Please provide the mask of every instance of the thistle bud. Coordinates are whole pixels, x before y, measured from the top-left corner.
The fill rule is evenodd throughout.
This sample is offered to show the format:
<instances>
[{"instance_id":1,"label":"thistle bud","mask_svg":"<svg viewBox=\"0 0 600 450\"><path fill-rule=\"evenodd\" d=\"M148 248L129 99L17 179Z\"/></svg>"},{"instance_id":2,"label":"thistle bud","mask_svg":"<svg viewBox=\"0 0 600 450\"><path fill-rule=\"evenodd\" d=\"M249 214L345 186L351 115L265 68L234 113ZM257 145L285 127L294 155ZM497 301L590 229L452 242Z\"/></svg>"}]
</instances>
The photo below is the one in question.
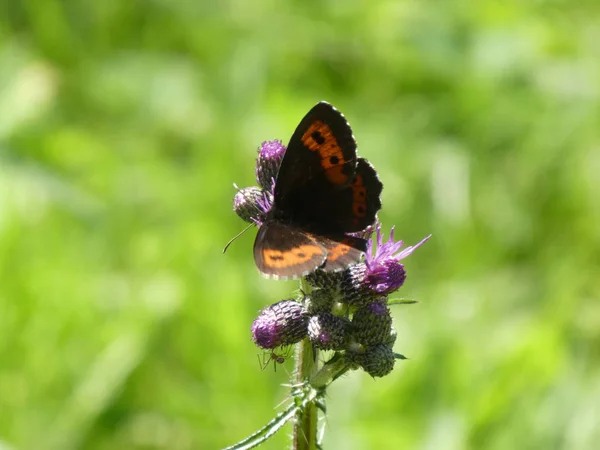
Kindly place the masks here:
<instances>
[{"instance_id":1,"label":"thistle bud","mask_svg":"<svg viewBox=\"0 0 600 450\"><path fill-rule=\"evenodd\" d=\"M233 208L240 218L247 222L261 224L270 207L271 200L268 193L263 192L261 189L255 186L243 188L238 190L233 200Z\"/></svg>"},{"instance_id":2,"label":"thistle bud","mask_svg":"<svg viewBox=\"0 0 600 450\"><path fill-rule=\"evenodd\" d=\"M314 289L306 299L307 309L309 314L313 315L322 312L331 312L335 299L335 292L327 289Z\"/></svg>"},{"instance_id":3,"label":"thistle bud","mask_svg":"<svg viewBox=\"0 0 600 450\"><path fill-rule=\"evenodd\" d=\"M359 364L367 373L373 377L382 377L388 374L393 370L396 358L396 357L392 349L387 344L380 344L375 346L368 348L366 352L358 355L357 360Z\"/></svg>"},{"instance_id":4,"label":"thistle bud","mask_svg":"<svg viewBox=\"0 0 600 450\"><path fill-rule=\"evenodd\" d=\"M392 328L392 319L389 308L387 307L385 299L371 303L360 308L355 312L352 318L353 331L353 336L357 341L366 346L370 346L375 345L389 341Z\"/></svg>"},{"instance_id":5,"label":"thistle bud","mask_svg":"<svg viewBox=\"0 0 600 450\"><path fill-rule=\"evenodd\" d=\"M365 263L359 263L350 267L343 272L340 288L343 297L343 301L348 304L354 306L360 306L368 304L372 302L382 295L371 290L367 283L367 267Z\"/></svg>"},{"instance_id":6,"label":"thistle bud","mask_svg":"<svg viewBox=\"0 0 600 450\"><path fill-rule=\"evenodd\" d=\"M274 185L274 181L277 177L280 165L286 151L286 148L281 141L277 140L267 141L262 143L258 151L258 157L256 163L256 175L257 183L266 191L272 191Z\"/></svg>"},{"instance_id":7,"label":"thistle bud","mask_svg":"<svg viewBox=\"0 0 600 450\"><path fill-rule=\"evenodd\" d=\"M344 278L344 272L326 272L322 269L318 269L306 276L306 280L314 287L318 288L334 290L337 289Z\"/></svg>"},{"instance_id":8,"label":"thistle bud","mask_svg":"<svg viewBox=\"0 0 600 450\"><path fill-rule=\"evenodd\" d=\"M320 313L311 317L308 324L308 336L315 346L323 350L341 350L345 342L350 324L349 320L344 317L334 315L330 313Z\"/></svg>"},{"instance_id":9,"label":"thistle bud","mask_svg":"<svg viewBox=\"0 0 600 450\"><path fill-rule=\"evenodd\" d=\"M265 308L254 322L251 328L252 334L252 338L257 345L264 349L272 349L281 346L295 344L304 338L307 334L308 315L306 310L303 305L293 299L288 299L276 303Z\"/></svg>"},{"instance_id":10,"label":"thistle bud","mask_svg":"<svg viewBox=\"0 0 600 450\"><path fill-rule=\"evenodd\" d=\"M397 339L397 332L393 326L392 326L389 334L385 340L385 343L392 349Z\"/></svg>"}]
</instances>

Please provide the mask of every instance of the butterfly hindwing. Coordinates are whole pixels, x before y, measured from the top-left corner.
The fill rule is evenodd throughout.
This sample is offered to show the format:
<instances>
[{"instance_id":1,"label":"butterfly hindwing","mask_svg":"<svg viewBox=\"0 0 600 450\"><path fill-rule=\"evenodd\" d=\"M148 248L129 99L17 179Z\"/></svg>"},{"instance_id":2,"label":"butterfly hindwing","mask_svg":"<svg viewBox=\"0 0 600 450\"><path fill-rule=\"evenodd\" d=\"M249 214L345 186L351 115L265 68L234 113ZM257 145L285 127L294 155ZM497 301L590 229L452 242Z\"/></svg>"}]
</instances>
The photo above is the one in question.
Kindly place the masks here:
<instances>
[{"instance_id":1,"label":"butterfly hindwing","mask_svg":"<svg viewBox=\"0 0 600 450\"><path fill-rule=\"evenodd\" d=\"M381 207L380 197L383 186L379 179L375 170L367 160L359 157L355 175L351 184L347 187L340 191L334 190L322 192L321 202L328 207L322 207L323 213L319 221L323 224L323 231L334 230L347 233L361 231L375 222L377 212Z\"/></svg>"},{"instance_id":2,"label":"butterfly hindwing","mask_svg":"<svg viewBox=\"0 0 600 450\"><path fill-rule=\"evenodd\" d=\"M317 237L317 241L327 250L327 259L323 268L326 272L343 270L350 265L358 262L365 251L367 246L367 241L358 237L346 236L342 236L336 237L327 237L321 236Z\"/></svg>"},{"instance_id":3,"label":"butterfly hindwing","mask_svg":"<svg viewBox=\"0 0 600 450\"><path fill-rule=\"evenodd\" d=\"M306 275L322 265L325 261L327 256L327 250L312 236L296 228L273 221L268 221L261 226L255 240L254 247L255 263L262 274L269 277L284 279L301 277Z\"/></svg>"},{"instance_id":4,"label":"butterfly hindwing","mask_svg":"<svg viewBox=\"0 0 600 450\"><path fill-rule=\"evenodd\" d=\"M325 187L319 191L318 197L306 196L295 199L296 211L301 212L301 215L285 216L292 223L312 233L326 235L355 232L360 231L373 224L377 213L381 207L380 195L383 187L374 169L369 162L362 158L358 158L358 162L355 174L350 184L340 188Z\"/></svg>"}]
</instances>

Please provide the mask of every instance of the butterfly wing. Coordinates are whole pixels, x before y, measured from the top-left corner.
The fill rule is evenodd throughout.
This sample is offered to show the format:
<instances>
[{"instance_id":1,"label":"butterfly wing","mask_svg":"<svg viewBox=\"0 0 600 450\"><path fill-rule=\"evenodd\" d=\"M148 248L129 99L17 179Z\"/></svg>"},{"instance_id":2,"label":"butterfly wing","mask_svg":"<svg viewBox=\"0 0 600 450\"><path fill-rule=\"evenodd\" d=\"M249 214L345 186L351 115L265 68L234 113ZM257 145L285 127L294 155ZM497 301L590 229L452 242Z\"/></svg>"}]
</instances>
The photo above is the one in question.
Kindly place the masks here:
<instances>
[{"instance_id":1,"label":"butterfly wing","mask_svg":"<svg viewBox=\"0 0 600 450\"><path fill-rule=\"evenodd\" d=\"M317 234L334 234L359 231L372 224L381 205L379 198L382 188L375 171L367 161L356 156L356 143L349 124L341 113L328 103L322 102L311 109L298 126L291 139L280 167L275 188L274 208L275 218Z\"/></svg>"},{"instance_id":2,"label":"butterfly wing","mask_svg":"<svg viewBox=\"0 0 600 450\"><path fill-rule=\"evenodd\" d=\"M342 270L350 265L359 261L361 257L362 253L366 251L367 241L361 238L341 235L336 237L332 236L320 236L316 237L318 243L322 245L327 252L327 259L322 269L328 272Z\"/></svg>"},{"instance_id":3,"label":"butterfly wing","mask_svg":"<svg viewBox=\"0 0 600 450\"><path fill-rule=\"evenodd\" d=\"M281 203L281 208L287 206L288 195L294 191L310 189L313 185L343 186L348 184L354 174L356 163L356 143L350 126L343 115L335 108L327 102L319 102L306 114L297 127L290 140L279 170L277 182L275 189L275 201Z\"/></svg>"},{"instance_id":4,"label":"butterfly wing","mask_svg":"<svg viewBox=\"0 0 600 450\"><path fill-rule=\"evenodd\" d=\"M270 278L285 279L302 277L313 271L325 263L327 256L327 250L312 236L300 230L275 221L268 221L261 226L257 234L254 245L254 251L255 263L262 274Z\"/></svg>"},{"instance_id":5,"label":"butterfly wing","mask_svg":"<svg viewBox=\"0 0 600 450\"><path fill-rule=\"evenodd\" d=\"M303 224L311 221L310 210L318 207L317 200L323 192L342 188L351 184L356 168L356 143L349 124L341 113L331 105L325 102L320 102L307 113L298 126L291 138L279 169L274 195L274 204L281 215L295 223Z\"/></svg>"},{"instance_id":6,"label":"butterfly wing","mask_svg":"<svg viewBox=\"0 0 600 450\"><path fill-rule=\"evenodd\" d=\"M345 233L361 231L375 222L377 212L381 207L380 197L383 187L375 170L368 161L359 157L355 175L350 185L338 190L331 190L323 192L318 201L322 215L318 222L323 224L322 232L341 232Z\"/></svg>"}]
</instances>

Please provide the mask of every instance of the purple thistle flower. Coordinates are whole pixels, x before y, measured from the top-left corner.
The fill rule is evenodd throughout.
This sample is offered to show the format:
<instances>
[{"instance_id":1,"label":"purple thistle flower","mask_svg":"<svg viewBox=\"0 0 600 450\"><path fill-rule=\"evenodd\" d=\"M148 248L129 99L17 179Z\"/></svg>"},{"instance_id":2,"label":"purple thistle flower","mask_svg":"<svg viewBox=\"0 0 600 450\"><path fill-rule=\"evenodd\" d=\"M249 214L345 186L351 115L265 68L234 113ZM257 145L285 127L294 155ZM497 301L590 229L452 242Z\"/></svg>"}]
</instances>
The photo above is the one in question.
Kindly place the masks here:
<instances>
[{"instance_id":1,"label":"purple thistle flower","mask_svg":"<svg viewBox=\"0 0 600 450\"><path fill-rule=\"evenodd\" d=\"M292 299L280 301L265 308L254 322L251 328L252 338L258 346L264 349L272 349L281 346L295 344L304 338L307 334L308 315L306 310L302 304L297 301Z\"/></svg>"},{"instance_id":2,"label":"purple thistle flower","mask_svg":"<svg viewBox=\"0 0 600 450\"><path fill-rule=\"evenodd\" d=\"M240 218L247 222L250 222L260 226L271 208L273 200L273 194L270 192L266 192L255 186L243 188L238 190L233 199L233 208Z\"/></svg>"},{"instance_id":3,"label":"purple thistle flower","mask_svg":"<svg viewBox=\"0 0 600 450\"><path fill-rule=\"evenodd\" d=\"M346 233L350 236L365 239L367 240L371 238L371 236L375 230L375 228L373 225L369 225L363 230L356 232Z\"/></svg>"},{"instance_id":4,"label":"purple thistle flower","mask_svg":"<svg viewBox=\"0 0 600 450\"><path fill-rule=\"evenodd\" d=\"M273 203L274 195L274 181L271 191L263 191L261 196L257 199L257 206L261 213L259 216L255 217L253 221L259 226L260 226L271 209Z\"/></svg>"},{"instance_id":5,"label":"purple thistle flower","mask_svg":"<svg viewBox=\"0 0 600 450\"><path fill-rule=\"evenodd\" d=\"M365 283L372 291L383 295L388 294L396 290L402 286L406 278L406 274L403 264L399 263L401 259L405 258L411 254L431 237L431 234L415 245L402 249L403 241L394 242L394 226L390 232L390 236L387 242L383 243L383 234L381 231L381 224L379 223L376 228L376 241L372 237L369 241L365 259L366 270L365 275Z\"/></svg>"},{"instance_id":6,"label":"purple thistle flower","mask_svg":"<svg viewBox=\"0 0 600 450\"><path fill-rule=\"evenodd\" d=\"M262 143L258 151L258 155L256 163L256 178L259 185L266 191L272 191L274 187L276 177L282 160L286 152L286 148L281 141L277 140L267 141Z\"/></svg>"}]
</instances>

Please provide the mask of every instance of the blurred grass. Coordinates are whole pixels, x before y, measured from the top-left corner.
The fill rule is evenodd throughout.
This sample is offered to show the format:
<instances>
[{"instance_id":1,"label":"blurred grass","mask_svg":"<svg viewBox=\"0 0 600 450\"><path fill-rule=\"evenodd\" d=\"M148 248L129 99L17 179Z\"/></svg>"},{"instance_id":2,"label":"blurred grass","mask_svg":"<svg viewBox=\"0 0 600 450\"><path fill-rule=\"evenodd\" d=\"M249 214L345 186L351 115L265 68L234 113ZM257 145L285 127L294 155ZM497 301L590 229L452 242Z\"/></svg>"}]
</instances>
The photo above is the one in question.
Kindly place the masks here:
<instances>
[{"instance_id":1,"label":"blurred grass","mask_svg":"<svg viewBox=\"0 0 600 450\"><path fill-rule=\"evenodd\" d=\"M418 306L396 307L397 350L411 357L389 376L376 382L357 372L334 384L328 402L326 448L593 449L600 436L600 255L600 6L595 2L496 2L338 1L120 2L0 0L0 449L217 448L232 444L266 423L285 394L286 370L260 372L248 327L261 307L288 296L298 285L261 279L252 263L252 232L237 241L223 257L222 245L244 226L231 210L232 184L252 185L255 148L263 139L288 139L303 114L321 98L336 104L352 124L362 155L372 161L384 182L382 220L410 244L432 232L435 237L407 261L409 280L400 295L421 300ZM264 448L283 448L287 440L283 432Z\"/></svg>"}]
</instances>

